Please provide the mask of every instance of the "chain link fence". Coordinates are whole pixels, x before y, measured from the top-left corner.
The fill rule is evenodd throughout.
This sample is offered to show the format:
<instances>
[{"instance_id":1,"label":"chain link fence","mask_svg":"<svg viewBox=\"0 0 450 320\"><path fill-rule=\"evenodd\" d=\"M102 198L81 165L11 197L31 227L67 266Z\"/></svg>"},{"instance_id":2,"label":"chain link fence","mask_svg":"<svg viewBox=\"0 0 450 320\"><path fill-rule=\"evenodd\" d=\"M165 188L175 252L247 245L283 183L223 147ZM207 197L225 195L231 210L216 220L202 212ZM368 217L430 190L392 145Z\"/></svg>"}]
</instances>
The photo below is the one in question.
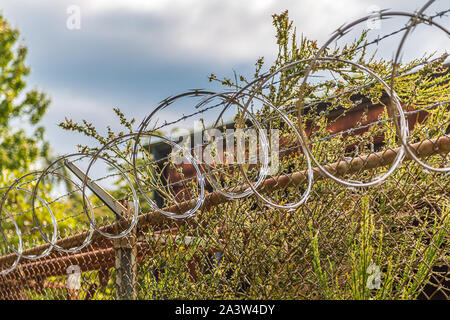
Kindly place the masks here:
<instances>
[{"instance_id":1,"label":"chain link fence","mask_svg":"<svg viewBox=\"0 0 450 320\"><path fill-rule=\"evenodd\" d=\"M307 204L289 212L268 207L258 200L249 198L230 201L216 192L207 195L205 206L194 217L181 221L172 220L154 212L140 216L137 228L124 239L111 240L96 235L87 247L74 254L54 251L44 258L33 261L22 261L14 271L0 278L0 298L5 299L325 299L368 298L448 299L450 294L448 234L450 226L449 177L447 173L427 172L413 161L405 160L401 166L385 183L369 188L344 188L333 180L324 178L316 171L317 179ZM388 149L353 159L345 172L347 176L375 175L390 163L398 150ZM264 191L287 201L304 189L305 173L298 171L268 179L264 184ZM450 139L445 136L438 139L428 140L413 145L425 159L436 157L448 161ZM68 248L77 246L86 234L77 234L59 240L59 245ZM15 258L11 255L0 258L1 266L12 262ZM45 249L45 245L31 249L35 253ZM102 228L112 230L114 225ZM177 206L182 209L183 201Z\"/></svg>"}]
</instances>

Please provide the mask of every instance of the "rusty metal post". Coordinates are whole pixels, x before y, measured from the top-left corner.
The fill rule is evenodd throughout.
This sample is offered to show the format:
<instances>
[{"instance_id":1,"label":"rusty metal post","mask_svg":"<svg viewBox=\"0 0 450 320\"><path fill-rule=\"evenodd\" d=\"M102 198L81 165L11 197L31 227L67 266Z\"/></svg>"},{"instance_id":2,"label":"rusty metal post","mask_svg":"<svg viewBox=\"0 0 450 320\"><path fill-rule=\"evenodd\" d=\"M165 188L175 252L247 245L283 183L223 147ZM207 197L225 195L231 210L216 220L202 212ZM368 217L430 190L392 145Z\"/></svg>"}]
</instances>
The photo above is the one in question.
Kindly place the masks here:
<instances>
[{"instance_id":1,"label":"rusty metal post","mask_svg":"<svg viewBox=\"0 0 450 320\"><path fill-rule=\"evenodd\" d=\"M127 236L120 239L114 239L115 258L116 280L116 285L117 299L122 300L135 300L137 297L137 262L136 255L137 257L136 242L136 227ZM127 216L130 217L134 209L132 200L126 204L127 212Z\"/></svg>"}]
</instances>

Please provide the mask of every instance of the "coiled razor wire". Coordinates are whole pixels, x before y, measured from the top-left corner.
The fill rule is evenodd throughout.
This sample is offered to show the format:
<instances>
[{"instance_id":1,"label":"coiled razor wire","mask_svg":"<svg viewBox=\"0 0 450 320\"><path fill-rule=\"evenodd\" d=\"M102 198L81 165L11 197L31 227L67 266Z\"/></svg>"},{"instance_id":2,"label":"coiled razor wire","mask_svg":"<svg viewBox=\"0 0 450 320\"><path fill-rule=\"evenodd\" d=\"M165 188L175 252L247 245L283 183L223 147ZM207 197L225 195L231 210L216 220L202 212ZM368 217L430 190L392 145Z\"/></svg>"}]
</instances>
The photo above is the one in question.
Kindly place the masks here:
<instances>
[{"instance_id":1,"label":"coiled razor wire","mask_svg":"<svg viewBox=\"0 0 450 320\"><path fill-rule=\"evenodd\" d=\"M367 66L342 58L349 50L337 56L324 56L325 51L333 41L340 39L354 27L373 18L373 14L358 19L337 29L313 57L289 63L272 72L264 73L239 90L218 93L204 90L191 90L163 100L140 124L137 131L114 138L105 144L94 153L78 153L62 156L54 161L43 171L32 172L18 178L8 187L0 188L3 195L0 205L0 230L4 243L16 258L10 266L0 270L0 275L5 275L15 270L21 259L37 260L46 256L53 250L68 253L73 253L81 250L91 242L94 231L109 239L119 239L125 237L136 227L140 210L138 194L142 195L152 209L172 219L181 219L191 217L201 208L205 200L205 185L207 180L215 191L231 200L255 195L268 206L279 209L292 210L305 203L309 198L314 178L312 164L324 175L347 187L366 187L379 184L392 175L407 155L425 170L440 172L450 172L450 166L434 167L420 160L408 139L410 133L406 117L437 106L450 106L450 101L438 102L414 111L403 111L401 100L394 89L394 80L401 75L398 66L403 47L408 37L419 24L426 24L440 30L450 37L450 32L433 19L444 16L450 10L446 10L429 17L423 13L435 0L430 0L421 9L414 13L381 10L377 15L378 20L396 17L405 17L409 20L405 26L387 35L353 49L355 51L379 42L395 34L404 31L392 63L392 70L388 82ZM336 62L349 65L367 74L375 80L367 85L381 84L391 103L386 105L391 118L371 122L333 134L326 138L309 141L304 124L304 111L306 106L312 106L328 100L333 96L305 105L306 90L308 79L320 63ZM259 133L262 157L261 164L256 181L251 182L242 164L234 164L217 168L203 165L191 154L192 150L182 146L168 138L157 133L158 129L186 120L191 117L216 108L222 108L213 128L217 127L223 114L232 107L237 107L237 113L243 115L235 124L239 130L245 128L245 117ZM389 121L393 121L396 135L401 145L390 168L383 174L367 182L341 179L331 173L315 157L310 147L311 144ZM139 169L159 162L168 158L157 159L143 165L138 165L139 147L143 138L155 138L170 146L175 153L181 154L195 170L195 177L178 180L174 183L168 183L166 187L174 186L193 179L197 180L198 195L193 199L189 208L183 212L173 212L159 207L146 191L144 178L140 177ZM279 119L293 131L299 145L281 150L283 152L294 149L301 149L307 166L306 174L308 185L297 202L286 204L275 203L261 194L260 189L268 174L270 146L262 125L275 118ZM117 234L112 234L104 231L97 225L93 210L102 206L93 206L86 194L86 189L93 182L116 176L121 176L131 191L128 195L133 197L133 205L127 217L121 217L129 222L128 228ZM294 77L303 77L298 94L298 100L295 110L283 111L260 94L262 90L282 81L288 80ZM57 244L58 236L58 223L84 214L89 222L90 227L85 238L79 246L67 249ZM37 229L44 240L49 246L38 255L24 253L22 232L15 218L31 210L35 225L28 233ZM174 102L185 97L202 97L201 101L193 106L197 111L171 122L164 121L163 125L150 127L151 121L157 118L158 112L169 107ZM67 217L57 220L49 205L78 191L81 191L83 210ZM73 185L75 189L51 201L47 201L37 193L44 183L44 178L49 175L53 176ZM213 178L214 172L239 167L244 176L243 187L237 191L227 189ZM18 213L10 212L6 208L8 193L21 191L32 195L32 209ZM70 160L73 163L86 158L90 160L81 185L58 171ZM131 154L122 157L130 156L131 169L124 169L112 159L106 156L104 152L114 150L119 144L132 142ZM275 112L277 116L259 122L248 106L257 101ZM89 179L89 172L97 161L102 161L117 172L107 175L95 180ZM43 230L36 211L44 208L51 219L52 235L48 236ZM7 221L12 221L17 244L11 242L2 224ZM300 65L307 65L306 70L275 81L277 76ZM288 115L296 110L298 114L297 128ZM210 146L218 141L209 138L201 147ZM35 181L32 191L24 187ZM433 63L435 59L426 63ZM444 129L442 134L447 135Z\"/></svg>"}]
</instances>

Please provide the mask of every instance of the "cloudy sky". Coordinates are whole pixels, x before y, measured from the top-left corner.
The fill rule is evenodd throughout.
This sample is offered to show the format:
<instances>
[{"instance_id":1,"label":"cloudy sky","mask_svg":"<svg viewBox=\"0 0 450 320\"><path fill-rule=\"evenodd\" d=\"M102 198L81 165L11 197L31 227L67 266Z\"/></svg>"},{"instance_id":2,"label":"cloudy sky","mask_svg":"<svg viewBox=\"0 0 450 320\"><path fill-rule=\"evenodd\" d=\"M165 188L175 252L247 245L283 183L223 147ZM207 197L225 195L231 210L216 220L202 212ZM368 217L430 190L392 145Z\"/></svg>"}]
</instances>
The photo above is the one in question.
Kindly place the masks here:
<instances>
[{"instance_id":1,"label":"cloudy sky","mask_svg":"<svg viewBox=\"0 0 450 320\"><path fill-rule=\"evenodd\" d=\"M67 117L77 120L87 119L103 129L107 124L118 129L118 124L113 115L112 108L119 107L130 117L140 120L154 108L157 103L166 97L193 88L214 88L207 80L208 74L231 75L233 70L243 74L251 74L254 63L258 57L263 56L269 61L274 57L276 48L271 15L288 9L298 32L321 43L325 41L332 31L344 23L365 15L370 6L408 11L413 11L425 4L424 0L402 0L398 1L378 0L250 0L244 1L230 0L5 0L0 0L0 9L13 26L19 29L29 50L27 61L32 70L28 83L31 87L41 88L51 96L52 103L43 121L47 129L46 135L57 155L76 151L75 144L90 142L75 133L65 132L56 125ZM420 51L421 47L442 47L441 39L431 31L411 49ZM80 11L80 28L69 29L66 22L73 17L72 5ZM431 14L447 8L444 0L438 0L426 11ZM380 34L391 32L389 22L383 23ZM390 58L393 52L385 48L381 50ZM176 118L180 114L168 114L164 116ZM450 26L447 18L442 24Z\"/></svg>"}]
</instances>

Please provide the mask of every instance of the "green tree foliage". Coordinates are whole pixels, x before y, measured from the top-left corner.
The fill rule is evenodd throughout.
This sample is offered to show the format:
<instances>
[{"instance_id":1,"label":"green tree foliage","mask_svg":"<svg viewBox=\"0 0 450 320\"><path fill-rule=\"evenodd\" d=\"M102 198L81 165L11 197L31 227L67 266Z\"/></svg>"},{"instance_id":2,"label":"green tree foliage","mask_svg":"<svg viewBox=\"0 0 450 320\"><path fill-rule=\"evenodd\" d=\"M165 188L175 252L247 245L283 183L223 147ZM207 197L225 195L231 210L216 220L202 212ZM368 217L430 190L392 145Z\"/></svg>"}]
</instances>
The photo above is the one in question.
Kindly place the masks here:
<instances>
[{"instance_id":1,"label":"green tree foliage","mask_svg":"<svg viewBox=\"0 0 450 320\"><path fill-rule=\"evenodd\" d=\"M7 187L12 184L15 179L30 171L32 166L40 159L49 160L49 144L43 137L45 129L40 122L50 103L48 96L43 92L36 89L28 89L26 80L30 73L30 68L25 62L28 49L20 38L20 31L12 27L0 11L0 168L1 172L0 179L0 187ZM3 209L9 212L20 227L24 233L23 225L30 230L34 223L31 213L31 195L23 191L17 192L11 192L4 205ZM10 219L5 219L6 215L2 211L2 226L5 233L11 243L17 243L18 239ZM37 232L21 238L27 241L38 237ZM48 213L38 209L37 216L41 218ZM2 241L1 250L6 249L6 243ZM0 197L4 196L3 192L0 192ZM23 188L30 189L30 185Z\"/></svg>"},{"instance_id":2,"label":"green tree foliage","mask_svg":"<svg viewBox=\"0 0 450 320\"><path fill-rule=\"evenodd\" d=\"M48 155L49 145L43 139L44 128L38 124L47 109L51 99L44 93L35 89L27 90L25 80L31 70L25 63L27 48L19 40L20 32L12 27L0 12L0 167L1 171L8 170L17 170L21 172L27 171L32 163L40 157ZM14 128L14 122L18 120L31 127L31 135L23 128Z\"/></svg>"}]
</instances>

